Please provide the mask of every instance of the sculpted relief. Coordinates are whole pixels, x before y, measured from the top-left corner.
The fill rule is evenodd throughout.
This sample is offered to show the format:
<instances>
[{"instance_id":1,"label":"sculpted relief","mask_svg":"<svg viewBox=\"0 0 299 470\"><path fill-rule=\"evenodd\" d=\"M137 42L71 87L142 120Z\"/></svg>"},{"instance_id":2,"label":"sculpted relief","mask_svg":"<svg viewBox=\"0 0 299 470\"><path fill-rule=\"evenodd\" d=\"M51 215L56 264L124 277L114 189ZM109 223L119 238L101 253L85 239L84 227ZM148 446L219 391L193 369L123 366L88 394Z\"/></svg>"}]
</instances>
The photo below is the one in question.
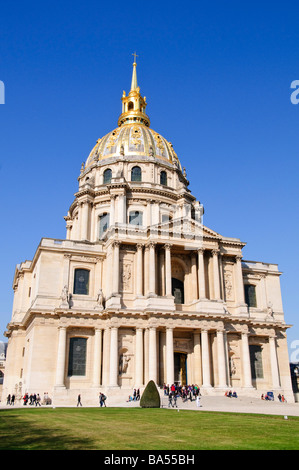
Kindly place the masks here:
<instances>
[{"instance_id":1,"label":"sculpted relief","mask_svg":"<svg viewBox=\"0 0 299 470\"><path fill-rule=\"evenodd\" d=\"M224 282L225 296L225 300L228 301L234 301L234 295L233 280L233 276L232 265L226 265L224 268Z\"/></svg>"}]
</instances>

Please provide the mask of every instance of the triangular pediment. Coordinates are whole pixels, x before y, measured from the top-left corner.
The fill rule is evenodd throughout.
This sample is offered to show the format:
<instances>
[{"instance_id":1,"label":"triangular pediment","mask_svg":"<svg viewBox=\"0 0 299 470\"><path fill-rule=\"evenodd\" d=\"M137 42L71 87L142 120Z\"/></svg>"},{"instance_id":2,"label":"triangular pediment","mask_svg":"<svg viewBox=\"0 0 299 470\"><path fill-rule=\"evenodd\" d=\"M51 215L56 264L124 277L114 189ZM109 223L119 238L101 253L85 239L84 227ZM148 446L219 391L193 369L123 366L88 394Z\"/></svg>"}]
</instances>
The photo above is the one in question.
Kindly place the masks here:
<instances>
[{"instance_id":1,"label":"triangular pediment","mask_svg":"<svg viewBox=\"0 0 299 470\"><path fill-rule=\"evenodd\" d=\"M212 241L217 241L218 243L232 245L237 245L246 246L240 239L232 237L226 237L220 234L214 230L202 224L199 221L186 217L182 218L175 219L157 224L151 226L151 230L158 233L163 234L169 233L169 235L183 235L183 238L188 238L188 234L192 239L192 236L196 235L200 238Z\"/></svg>"}]
</instances>

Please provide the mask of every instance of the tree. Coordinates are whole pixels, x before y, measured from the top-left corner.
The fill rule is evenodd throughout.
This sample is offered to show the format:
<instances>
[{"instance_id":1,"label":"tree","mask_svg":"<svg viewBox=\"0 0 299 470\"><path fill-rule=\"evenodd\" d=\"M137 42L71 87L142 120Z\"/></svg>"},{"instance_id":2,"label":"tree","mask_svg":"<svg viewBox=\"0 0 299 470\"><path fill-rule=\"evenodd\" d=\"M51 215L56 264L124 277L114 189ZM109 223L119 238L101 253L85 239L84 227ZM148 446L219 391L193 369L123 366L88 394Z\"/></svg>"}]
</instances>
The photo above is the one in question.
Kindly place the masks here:
<instances>
[{"instance_id":1,"label":"tree","mask_svg":"<svg viewBox=\"0 0 299 470\"><path fill-rule=\"evenodd\" d=\"M143 408L160 408L160 396L157 388L155 383L153 380L149 381L142 395L140 402L140 406Z\"/></svg>"}]
</instances>

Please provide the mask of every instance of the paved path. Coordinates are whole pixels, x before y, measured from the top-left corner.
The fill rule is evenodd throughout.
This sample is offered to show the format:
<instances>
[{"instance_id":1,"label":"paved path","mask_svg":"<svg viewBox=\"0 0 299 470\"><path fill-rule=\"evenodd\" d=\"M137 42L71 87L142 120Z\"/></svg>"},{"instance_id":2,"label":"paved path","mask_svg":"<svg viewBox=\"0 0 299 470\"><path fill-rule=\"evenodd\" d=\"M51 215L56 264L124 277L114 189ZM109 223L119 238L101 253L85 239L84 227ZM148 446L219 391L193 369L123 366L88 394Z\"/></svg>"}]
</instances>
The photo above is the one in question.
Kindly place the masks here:
<instances>
[{"instance_id":1,"label":"paved path","mask_svg":"<svg viewBox=\"0 0 299 470\"><path fill-rule=\"evenodd\" d=\"M299 416L299 403L282 403L278 401L271 402L255 398L248 397L228 398L224 396L202 396L201 401L202 407L198 408L195 401L190 402L190 401L184 403L181 399L177 399L177 403L178 409L183 410L212 411L246 413L252 413L287 416ZM110 400L108 395L107 406L110 407L122 407L131 408L140 406L140 402L128 402L124 400L115 398ZM163 397L161 401L163 408L173 410L173 408L168 408L168 399ZM0 405L0 409L9 409L13 408L8 405L1 403ZM16 404L14 407L23 408L23 404ZM94 407L100 407L97 403ZM71 407L75 407L75 405L68 405Z\"/></svg>"},{"instance_id":2,"label":"paved path","mask_svg":"<svg viewBox=\"0 0 299 470\"><path fill-rule=\"evenodd\" d=\"M184 403L181 399L177 399L177 403L178 409L190 410L207 411L232 412L265 414L287 416L299 416L299 403L284 403L277 401L272 402L250 397L229 398L224 396L202 396L200 402L201 400L202 407L198 408L196 405L196 401L189 401ZM114 406L122 406L131 407L140 406L138 402L132 402L130 403L115 403ZM162 398L162 407L168 409L168 402L167 398Z\"/></svg>"}]
</instances>

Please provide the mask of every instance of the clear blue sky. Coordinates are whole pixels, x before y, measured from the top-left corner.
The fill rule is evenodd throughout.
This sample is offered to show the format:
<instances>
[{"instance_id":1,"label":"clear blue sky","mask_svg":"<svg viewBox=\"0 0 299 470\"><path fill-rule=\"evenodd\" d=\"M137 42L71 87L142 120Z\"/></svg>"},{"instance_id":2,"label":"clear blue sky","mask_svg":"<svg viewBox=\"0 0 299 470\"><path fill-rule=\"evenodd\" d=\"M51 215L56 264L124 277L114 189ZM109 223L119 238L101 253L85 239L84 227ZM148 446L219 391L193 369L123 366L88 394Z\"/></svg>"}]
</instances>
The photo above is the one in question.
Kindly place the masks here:
<instances>
[{"instance_id":1,"label":"clear blue sky","mask_svg":"<svg viewBox=\"0 0 299 470\"><path fill-rule=\"evenodd\" d=\"M189 1L111 2L89 1L28 1L3 2L0 17L0 79L5 83L5 105L0 105L1 247L0 295L0 336L11 318L13 294L12 283L16 263L32 258L42 237L65 238L65 222L63 218L73 200L81 164L87 157L96 140L117 126L117 119L121 111L122 90L129 91L132 66L132 54L136 49L138 56L138 80L142 94L147 97L151 127L172 142L190 181L190 189L205 207L204 224L226 236L238 237L247 243L244 254L245 259L277 263L283 274L281 281L286 322L295 325L288 332L289 344L299 338L299 327L297 301L298 279L298 206L299 107L290 103L291 81L299 79L299 4L294 1Z\"/></svg>"}]
</instances>

